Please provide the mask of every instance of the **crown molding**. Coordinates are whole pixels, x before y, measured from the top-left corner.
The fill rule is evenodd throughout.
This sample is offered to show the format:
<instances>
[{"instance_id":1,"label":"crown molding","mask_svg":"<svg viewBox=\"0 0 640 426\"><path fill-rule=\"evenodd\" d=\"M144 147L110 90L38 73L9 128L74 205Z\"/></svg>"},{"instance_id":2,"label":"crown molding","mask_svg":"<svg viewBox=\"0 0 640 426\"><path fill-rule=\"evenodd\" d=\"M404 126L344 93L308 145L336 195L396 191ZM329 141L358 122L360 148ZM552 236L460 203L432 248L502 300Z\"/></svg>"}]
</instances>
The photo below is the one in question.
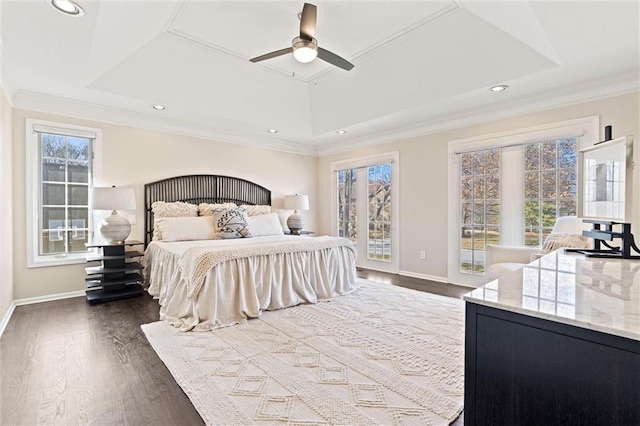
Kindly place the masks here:
<instances>
[{"instance_id":1,"label":"crown molding","mask_svg":"<svg viewBox=\"0 0 640 426\"><path fill-rule=\"evenodd\" d=\"M182 120L127 110L123 108L111 107L33 92L20 90L12 97L7 95L15 108L68 116L89 120L171 133L223 142L315 157L321 157L366 147L384 144L454 129L551 109L558 108L639 91L639 80L636 72L629 72L602 79L575 84L560 91L552 90L524 97L490 107L474 108L436 120L430 120L414 125L408 125L369 134L324 145L311 145L270 137L265 137L246 132L236 132Z\"/></svg>"},{"instance_id":2,"label":"crown molding","mask_svg":"<svg viewBox=\"0 0 640 426\"><path fill-rule=\"evenodd\" d=\"M394 142L468 126L475 125L541 111L568 106L621 95L638 92L640 88L640 82L636 70L601 79L578 83L562 90L550 90L499 104L492 107L483 107L480 113L477 107L455 114L449 115L441 119L432 120L412 126L407 126L386 130L375 135L370 134L318 147L318 157L345 152L361 148Z\"/></svg>"},{"instance_id":3,"label":"crown molding","mask_svg":"<svg viewBox=\"0 0 640 426\"><path fill-rule=\"evenodd\" d=\"M14 107L22 109L67 116L89 120L152 130L212 140L227 143L257 147L278 151L309 156L317 156L317 148L313 146L270 137L257 136L251 133L235 132L197 123L124 109L125 108L110 107L92 103L53 96L45 94L20 90L14 96Z\"/></svg>"},{"instance_id":4,"label":"crown molding","mask_svg":"<svg viewBox=\"0 0 640 426\"><path fill-rule=\"evenodd\" d=\"M9 61L3 44L0 38L0 88L4 91L5 95L9 102L9 104L13 106L13 97L14 93L13 86L11 80L11 76L10 61Z\"/></svg>"}]
</instances>

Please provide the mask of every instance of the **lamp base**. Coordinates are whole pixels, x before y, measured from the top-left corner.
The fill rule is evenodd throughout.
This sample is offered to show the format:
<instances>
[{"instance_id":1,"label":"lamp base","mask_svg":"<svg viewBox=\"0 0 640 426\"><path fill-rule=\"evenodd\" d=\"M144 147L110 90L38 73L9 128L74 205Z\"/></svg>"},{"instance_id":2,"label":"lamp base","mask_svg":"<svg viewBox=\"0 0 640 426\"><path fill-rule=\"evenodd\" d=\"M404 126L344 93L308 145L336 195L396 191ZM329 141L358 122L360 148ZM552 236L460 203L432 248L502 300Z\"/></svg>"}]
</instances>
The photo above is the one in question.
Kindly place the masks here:
<instances>
[{"instance_id":1,"label":"lamp base","mask_svg":"<svg viewBox=\"0 0 640 426\"><path fill-rule=\"evenodd\" d=\"M293 214L288 217L287 222L287 226L292 234L299 235L303 228L304 224L302 216L298 214L296 209Z\"/></svg>"},{"instance_id":2,"label":"lamp base","mask_svg":"<svg viewBox=\"0 0 640 426\"><path fill-rule=\"evenodd\" d=\"M129 235L131 230L131 226L128 220L118 214L116 210L113 210L110 216L104 218L100 225L99 230L104 240L111 244L123 244L126 239Z\"/></svg>"}]
</instances>

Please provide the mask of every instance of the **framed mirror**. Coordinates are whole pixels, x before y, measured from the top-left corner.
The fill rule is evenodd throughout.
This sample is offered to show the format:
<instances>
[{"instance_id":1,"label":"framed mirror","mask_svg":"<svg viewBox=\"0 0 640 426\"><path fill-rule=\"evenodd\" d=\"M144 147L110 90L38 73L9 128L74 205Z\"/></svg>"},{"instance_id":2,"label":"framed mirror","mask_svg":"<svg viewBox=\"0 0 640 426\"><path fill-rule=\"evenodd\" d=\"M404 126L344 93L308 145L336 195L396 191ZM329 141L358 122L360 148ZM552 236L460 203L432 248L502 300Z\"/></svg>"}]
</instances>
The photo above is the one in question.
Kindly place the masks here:
<instances>
[{"instance_id":1,"label":"framed mirror","mask_svg":"<svg viewBox=\"0 0 640 426\"><path fill-rule=\"evenodd\" d=\"M633 192L633 136L625 136L591 146L578 151L578 217L585 219L593 219L628 223L632 222Z\"/></svg>"}]
</instances>

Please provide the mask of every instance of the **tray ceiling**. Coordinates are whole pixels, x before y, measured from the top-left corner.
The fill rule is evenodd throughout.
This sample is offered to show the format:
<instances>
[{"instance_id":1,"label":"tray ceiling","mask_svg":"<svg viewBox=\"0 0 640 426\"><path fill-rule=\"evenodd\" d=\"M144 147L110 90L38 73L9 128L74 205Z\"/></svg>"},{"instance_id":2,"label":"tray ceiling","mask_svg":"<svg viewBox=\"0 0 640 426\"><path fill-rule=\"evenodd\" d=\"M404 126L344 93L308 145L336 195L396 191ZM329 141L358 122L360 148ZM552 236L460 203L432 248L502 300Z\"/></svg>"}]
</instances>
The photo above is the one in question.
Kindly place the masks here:
<instances>
[{"instance_id":1,"label":"tray ceiling","mask_svg":"<svg viewBox=\"0 0 640 426\"><path fill-rule=\"evenodd\" d=\"M302 2L228 2L206 1L149 2L77 1L86 10L83 18L64 17L43 1L2 1L3 84L18 106L126 123L160 128L231 141L313 154L338 150L347 141L375 141L393 138L410 128L423 127L464 116L470 121L474 111L508 111L533 100L553 99L555 91L588 98L595 87L603 93L603 82L608 82L611 94L638 89L639 52L638 4L633 2L527 2L497 3L448 1L396 2L318 2L317 38L320 46L335 52L356 65L349 73L318 60L300 65L289 55L258 63L249 63L248 58L288 46L297 33ZM489 93L487 88L495 84L509 84L510 90L500 94ZM151 111L150 106L158 103L168 106L165 112ZM608 17L616 31L607 31L602 18ZM272 128L280 130L275 136L265 132ZM346 135L336 135L337 129L347 129Z\"/></svg>"}]
</instances>

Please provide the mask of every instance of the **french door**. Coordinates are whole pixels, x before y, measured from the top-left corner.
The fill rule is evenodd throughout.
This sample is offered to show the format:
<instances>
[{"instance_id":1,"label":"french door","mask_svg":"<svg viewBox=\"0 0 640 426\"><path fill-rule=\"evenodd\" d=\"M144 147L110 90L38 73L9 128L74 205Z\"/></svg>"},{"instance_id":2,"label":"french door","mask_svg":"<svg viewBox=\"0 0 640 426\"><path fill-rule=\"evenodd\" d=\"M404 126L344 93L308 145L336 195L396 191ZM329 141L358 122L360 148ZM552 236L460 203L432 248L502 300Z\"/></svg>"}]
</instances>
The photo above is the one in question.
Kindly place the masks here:
<instances>
[{"instance_id":1,"label":"french door","mask_svg":"<svg viewBox=\"0 0 640 426\"><path fill-rule=\"evenodd\" d=\"M334 200L334 231L336 235L350 239L357 248L357 266L369 269L398 273L399 264L398 229L398 201L397 154L391 156L354 160L334 164L335 195Z\"/></svg>"}]
</instances>

